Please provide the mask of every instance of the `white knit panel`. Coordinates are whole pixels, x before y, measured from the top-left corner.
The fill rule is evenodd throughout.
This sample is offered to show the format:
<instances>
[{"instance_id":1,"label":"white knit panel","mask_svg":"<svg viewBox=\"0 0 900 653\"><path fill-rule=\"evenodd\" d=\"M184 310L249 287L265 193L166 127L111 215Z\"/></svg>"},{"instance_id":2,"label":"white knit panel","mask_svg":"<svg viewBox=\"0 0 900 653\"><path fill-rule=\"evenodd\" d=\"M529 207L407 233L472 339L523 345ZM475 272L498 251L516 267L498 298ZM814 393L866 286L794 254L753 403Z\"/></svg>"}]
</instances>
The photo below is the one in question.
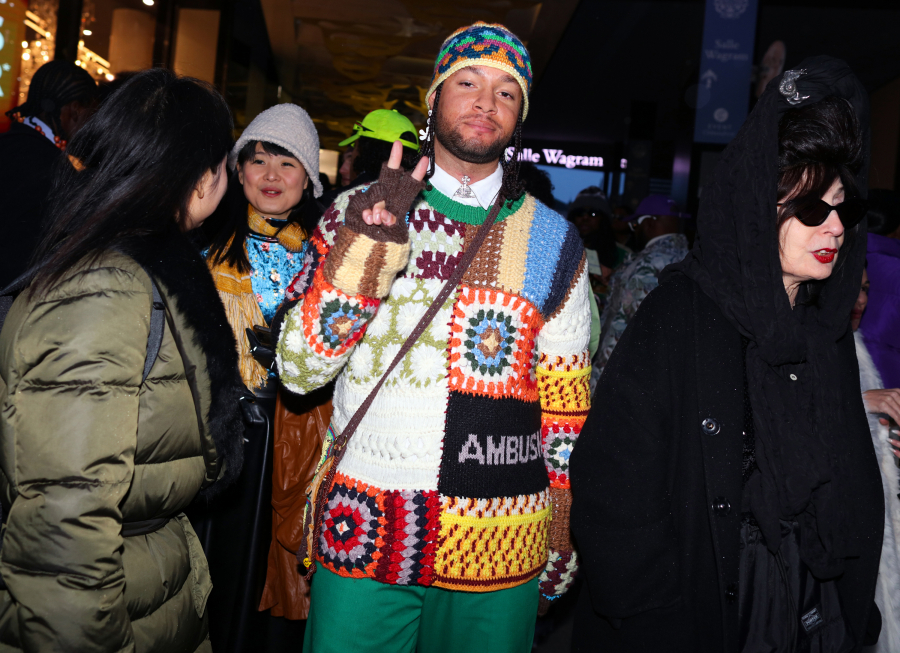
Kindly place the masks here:
<instances>
[{"instance_id":1,"label":"white knit panel","mask_svg":"<svg viewBox=\"0 0 900 653\"><path fill-rule=\"evenodd\" d=\"M342 473L381 489L430 491L437 489L448 394L447 383L445 378L441 383L425 388L382 388L363 421L352 438L340 467ZM336 402L333 420L336 428L343 428L353 414L347 408L361 405L367 393L347 383L345 375L338 380L335 396L340 393L342 401Z\"/></svg>"},{"instance_id":2,"label":"white knit panel","mask_svg":"<svg viewBox=\"0 0 900 653\"><path fill-rule=\"evenodd\" d=\"M590 288L586 266L585 265L559 312L544 325L537 338L537 348L540 353L552 356L561 356L582 355L587 350L590 336L591 317L589 299Z\"/></svg>"},{"instance_id":3,"label":"white knit panel","mask_svg":"<svg viewBox=\"0 0 900 653\"><path fill-rule=\"evenodd\" d=\"M385 383L353 437L340 467L342 473L381 489L426 491L437 490L448 395L447 366L447 344L450 335L449 308L452 298ZM356 347L335 387L333 424L342 430L374 386L443 285L443 281L406 278L398 278L370 324L364 337Z\"/></svg>"}]
</instances>

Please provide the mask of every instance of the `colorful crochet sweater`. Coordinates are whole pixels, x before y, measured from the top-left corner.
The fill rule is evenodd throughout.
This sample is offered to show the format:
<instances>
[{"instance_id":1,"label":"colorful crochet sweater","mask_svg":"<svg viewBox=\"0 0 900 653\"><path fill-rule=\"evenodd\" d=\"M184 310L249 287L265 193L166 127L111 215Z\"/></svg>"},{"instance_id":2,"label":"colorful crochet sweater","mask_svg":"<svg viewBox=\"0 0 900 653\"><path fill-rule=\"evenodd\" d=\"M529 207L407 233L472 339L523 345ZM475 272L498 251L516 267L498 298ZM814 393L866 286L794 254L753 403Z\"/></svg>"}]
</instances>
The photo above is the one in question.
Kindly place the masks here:
<instances>
[{"instance_id":1,"label":"colorful crochet sweater","mask_svg":"<svg viewBox=\"0 0 900 653\"><path fill-rule=\"evenodd\" d=\"M540 575L542 592L550 599L562 594L571 582L577 565L567 526L570 503L568 459L589 409L590 289L581 241L571 223L526 194L517 203L504 207L459 287L382 388L349 444L329 494L317 559L326 569L345 577L370 578L387 583L483 592L518 586ZM285 388L303 394L336 379L332 428L339 432L367 396L450 275L487 211L463 205L432 189L419 194L398 237L381 243L343 223L353 190L339 196L310 240L324 262L311 274L302 271L297 283L310 283L299 302L287 315L278 347L278 365Z\"/></svg>"}]
</instances>

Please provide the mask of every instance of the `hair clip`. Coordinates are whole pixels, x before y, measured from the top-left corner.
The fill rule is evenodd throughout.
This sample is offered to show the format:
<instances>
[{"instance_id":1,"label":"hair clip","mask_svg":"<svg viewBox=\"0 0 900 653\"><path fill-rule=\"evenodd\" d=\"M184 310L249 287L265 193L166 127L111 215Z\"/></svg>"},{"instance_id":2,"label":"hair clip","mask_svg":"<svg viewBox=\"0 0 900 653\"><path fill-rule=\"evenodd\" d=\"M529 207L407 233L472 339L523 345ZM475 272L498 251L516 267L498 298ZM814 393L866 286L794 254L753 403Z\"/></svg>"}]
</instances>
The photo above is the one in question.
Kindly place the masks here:
<instances>
[{"instance_id":1,"label":"hair clip","mask_svg":"<svg viewBox=\"0 0 900 653\"><path fill-rule=\"evenodd\" d=\"M801 96L797 87L797 80L801 75L807 73L806 69L800 69L798 70L789 70L785 72L782 80L779 86L779 91L785 98L789 104L796 105L811 96Z\"/></svg>"},{"instance_id":2,"label":"hair clip","mask_svg":"<svg viewBox=\"0 0 900 653\"><path fill-rule=\"evenodd\" d=\"M86 167L82 161L73 155L69 154L67 157L73 168L78 172L83 171Z\"/></svg>"}]
</instances>

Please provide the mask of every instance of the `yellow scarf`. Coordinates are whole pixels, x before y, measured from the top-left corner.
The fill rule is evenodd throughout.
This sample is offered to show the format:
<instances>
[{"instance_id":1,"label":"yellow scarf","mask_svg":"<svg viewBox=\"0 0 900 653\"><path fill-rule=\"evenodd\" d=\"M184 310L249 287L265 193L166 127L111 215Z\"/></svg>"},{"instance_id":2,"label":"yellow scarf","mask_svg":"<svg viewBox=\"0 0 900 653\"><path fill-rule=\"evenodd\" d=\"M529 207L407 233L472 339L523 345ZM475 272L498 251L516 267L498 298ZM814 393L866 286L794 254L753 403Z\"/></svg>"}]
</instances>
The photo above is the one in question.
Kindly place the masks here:
<instances>
[{"instance_id":1,"label":"yellow scarf","mask_svg":"<svg viewBox=\"0 0 900 653\"><path fill-rule=\"evenodd\" d=\"M252 356L245 330L256 325L267 326L254 294L250 273L243 273L223 260L214 261L207 257L207 263L224 306L228 320L232 327L237 341L240 372L243 382L252 390L260 388L266 384L268 373ZM272 225L249 204L248 209L248 225L252 231L267 236L277 238L280 244L290 251L295 252L300 251L307 236L301 225L292 222L280 229ZM232 243L233 237L225 247L226 252Z\"/></svg>"}]
</instances>

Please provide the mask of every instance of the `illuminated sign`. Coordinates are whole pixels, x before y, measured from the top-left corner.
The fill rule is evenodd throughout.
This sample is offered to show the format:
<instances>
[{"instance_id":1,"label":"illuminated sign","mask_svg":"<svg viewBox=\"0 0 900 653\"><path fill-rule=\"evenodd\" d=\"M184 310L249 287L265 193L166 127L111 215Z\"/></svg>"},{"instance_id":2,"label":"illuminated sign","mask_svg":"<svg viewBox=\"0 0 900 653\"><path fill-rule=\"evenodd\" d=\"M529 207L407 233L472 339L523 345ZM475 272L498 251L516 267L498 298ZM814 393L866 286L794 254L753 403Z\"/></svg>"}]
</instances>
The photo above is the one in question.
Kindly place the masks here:
<instances>
[{"instance_id":1,"label":"illuminated sign","mask_svg":"<svg viewBox=\"0 0 900 653\"><path fill-rule=\"evenodd\" d=\"M706 0L706 6L699 78L697 89L694 142L726 144L734 137L747 116L752 70L752 57L755 41L758 0Z\"/></svg>"},{"instance_id":2,"label":"illuminated sign","mask_svg":"<svg viewBox=\"0 0 900 653\"><path fill-rule=\"evenodd\" d=\"M523 148L518 157L519 160L529 161L533 163L549 165L556 165L563 166L570 169L577 166L582 167L603 168L605 159L601 156L589 156L565 154L564 150L560 149L542 149L541 152L535 151L531 148ZM507 154L508 158L512 153L511 148Z\"/></svg>"},{"instance_id":3,"label":"illuminated sign","mask_svg":"<svg viewBox=\"0 0 900 653\"><path fill-rule=\"evenodd\" d=\"M569 169L577 168L582 169L604 170L625 169L627 165L627 160L615 157L611 146L603 144L561 143L529 142L527 146L523 146L518 155L518 160L525 161L540 165L563 167ZM512 155L512 148L508 148L506 152L507 161Z\"/></svg>"},{"instance_id":4,"label":"illuminated sign","mask_svg":"<svg viewBox=\"0 0 900 653\"><path fill-rule=\"evenodd\" d=\"M5 0L0 0L0 131L6 131L9 127L10 122L5 113L19 104L18 99L18 91L21 62L21 44L24 34L25 4L20 0L13 1Z\"/></svg>"}]
</instances>

